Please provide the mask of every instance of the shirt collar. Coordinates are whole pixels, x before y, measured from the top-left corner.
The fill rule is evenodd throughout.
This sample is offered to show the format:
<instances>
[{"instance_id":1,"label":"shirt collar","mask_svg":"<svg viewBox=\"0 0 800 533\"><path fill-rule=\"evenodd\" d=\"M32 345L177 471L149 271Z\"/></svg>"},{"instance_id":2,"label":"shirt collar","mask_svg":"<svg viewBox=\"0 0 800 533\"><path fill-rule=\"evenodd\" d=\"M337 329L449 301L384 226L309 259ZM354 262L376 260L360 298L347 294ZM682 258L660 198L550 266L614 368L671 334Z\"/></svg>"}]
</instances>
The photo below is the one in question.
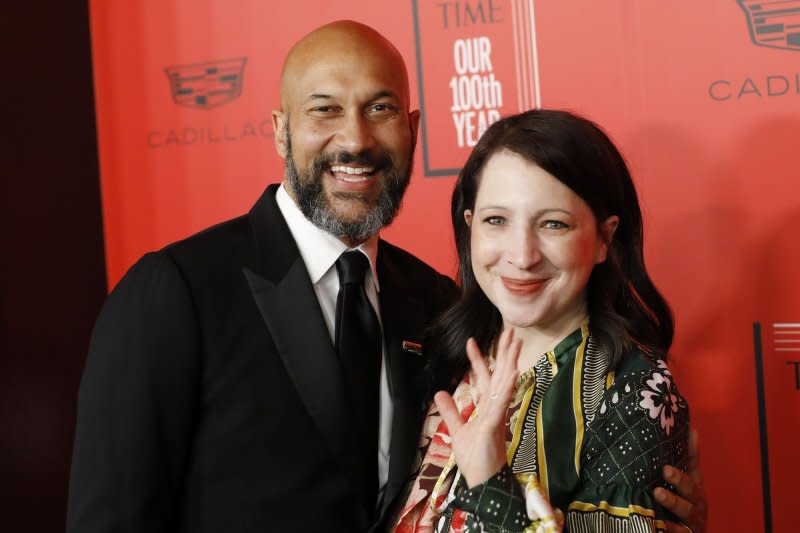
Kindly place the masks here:
<instances>
[{"instance_id":1,"label":"shirt collar","mask_svg":"<svg viewBox=\"0 0 800 533\"><path fill-rule=\"evenodd\" d=\"M572 360L576 355L581 347L585 345L588 340L590 333L587 321L568 335L557 344L552 351L555 359L560 367Z\"/></svg>"},{"instance_id":2,"label":"shirt collar","mask_svg":"<svg viewBox=\"0 0 800 533\"><path fill-rule=\"evenodd\" d=\"M289 195L282 183L276 192L276 201L294 239L313 284L317 284L320 280L335 264L341 254L351 249L339 239L326 231L318 227L305 217L295 202ZM373 281L377 291L380 291L376 267L378 244L378 237L374 236L352 250L358 250L365 254L369 261Z\"/></svg>"}]
</instances>

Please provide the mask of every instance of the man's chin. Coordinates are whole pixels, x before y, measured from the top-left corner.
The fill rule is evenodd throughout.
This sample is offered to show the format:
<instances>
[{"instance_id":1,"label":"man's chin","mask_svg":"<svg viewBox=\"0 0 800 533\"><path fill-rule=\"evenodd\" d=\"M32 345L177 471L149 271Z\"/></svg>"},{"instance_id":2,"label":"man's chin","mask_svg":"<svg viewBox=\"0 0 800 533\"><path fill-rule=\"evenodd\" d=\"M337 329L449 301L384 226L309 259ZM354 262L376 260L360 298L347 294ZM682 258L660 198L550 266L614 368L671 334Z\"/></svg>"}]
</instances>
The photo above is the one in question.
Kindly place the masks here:
<instances>
[{"instance_id":1,"label":"man's chin","mask_svg":"<svg viewBox=\"0 0 800 533\"><path fill-rule=\"evenodd\" d=\"M342 191L336 191L326 194L328 208L339 218L344 221L351 222L357 222L375 208L377 203L377 199L370 197L373 196L362 192Z\"/></svg>"},{"instance_id":2,"label":"man's chin","mask_svg":"<svg viewBox=\"0 0 800 533\"><path fill-rule=\"evenodd\" d=\"M329 210L336 220L343 224L350 225L360 225L370 215L374 206L369 205L364 201L358 200L348 201L346 206L342 205L337 205Z\"/></svg>"},{"instance_id":3,"label":"man's chin","mask_svg":"<svg viewBox=\"0 0 800 533\"><path fill-rule=\"evenodd\" d=\"M363 204L374 203L370 201L369 195L363 192L345 191L336 191L327 195L329 204L335 202L339 202L354 203L358 202Z\"/></svg>"}]
</instances>

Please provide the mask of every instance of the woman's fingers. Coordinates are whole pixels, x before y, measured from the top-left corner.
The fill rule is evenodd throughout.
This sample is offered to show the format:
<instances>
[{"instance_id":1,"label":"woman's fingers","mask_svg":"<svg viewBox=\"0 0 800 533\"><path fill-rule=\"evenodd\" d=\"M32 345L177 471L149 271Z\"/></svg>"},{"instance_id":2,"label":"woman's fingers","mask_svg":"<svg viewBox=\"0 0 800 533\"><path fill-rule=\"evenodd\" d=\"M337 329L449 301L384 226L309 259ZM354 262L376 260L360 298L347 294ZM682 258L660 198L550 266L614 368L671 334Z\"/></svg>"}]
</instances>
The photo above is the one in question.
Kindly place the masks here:
<instances>
[{"instance_id":1,"label":"woman's fingers","mask_svg":"<svg viewBox=\"0 0 800 533\"><path fill-rule=\"evenodd\" d=\"M444 391L438 391L434 397L434 401L447 427L448 433L452 436L462 428L464 424L459 413L455 402L450 394Z\"/></svg>"},{"instance_id":2,"label":"woman's fingers","mask_svg":"<svg viewBox=\"0 0 800 533\"><path fill-rule=\"evenodd\" d=\"M513 329L506 329L498 341L495 367L487 396L488 406L483 409L487 423L491 426L504 425L508 406L512 398L517 376L517 361L521 348L521 341L514 338Z\"/></svg>"},{"instance_id":3,"label":"woman's fingers","mask_svg":"<svg viewBox=\"0 0 800 533\"><path fill-rule=\"evenodd\" d=\"M468 358L470 362L472 369L476 376L478 389L482 392L486 390L490 383L491 379L491 373L485 360L474 338L470 338L467 342L466 349Z\"/></svg>"},{"instance_id":4,"label":"woman's fingers","mask_svg":"<svg viewBox=\"0 0 800 533\"><path fill-rule=\"evenodd\" d=\"M514 339L514 332L510 328L502 332L495 344L495 356L494 369L490 370L487 362L474 339L469 339L466 349L475 379L478 396L475 415L466 422L462 420L452 396L442 390L433 397L437 407L452 439L453 452L457 463L469 487L486 480L498 471L506 461L506 450L505 433L507 410L516 384L517 362L521 348L521 342Z\"/></svg>"},{"instance_id":5,"label":"woman's fingers","mask_svg":"<svg viewBox=\"0 0 800 533\"><path fill-rule=\"evenodd\" d=\"M508 350L513 341L514 333L513 329L509 328L503 331L497 343L495 358L495 371L502 370L507 361Z\"/></svg>"},{"instance_id":6,"label":"woman's fingers","mask_svg":"<svg viewBox=\"0 0 800 533\"><path fill-rule=\"evenodd\" d=\"M521 350L521 340L515 338L513 328L507 328L502 332L495 345L496 349L494 371L490 370L474 338L470 338L467 343L466 351L476 378L479 397L480 410L483 414L483 420L491 426L504 422L507 408L512 396L517 377L517 363Z\"/></svg>"},{"instance_id":7,"label":"woman's fingers","mask_svg":"<svg viewBox=\"0 0 800 533\"><path fill-rule=\"evenodd\" d=\"M522 343L521 339L515 339L513 329L509 329L504 332L505 337L504 342L498 348L495 370L495 374L505 382L511 374L516 374L517 364L521 350Z\"/></svg>"},{"instance_id":8,"label":"woman's fingers","mask_svg":"<svg viewBox=\"0 0 800 533\"><path fill-rule=\"evenodd\" d=\"M500 394L511 393L515 384L517 375L517 364L521 350L522 343L520 339L515 338L513 329L509 328L503 332L498 346L495 369L492 378L492 389L495 394Z\"/></svg>"}]
</instances>

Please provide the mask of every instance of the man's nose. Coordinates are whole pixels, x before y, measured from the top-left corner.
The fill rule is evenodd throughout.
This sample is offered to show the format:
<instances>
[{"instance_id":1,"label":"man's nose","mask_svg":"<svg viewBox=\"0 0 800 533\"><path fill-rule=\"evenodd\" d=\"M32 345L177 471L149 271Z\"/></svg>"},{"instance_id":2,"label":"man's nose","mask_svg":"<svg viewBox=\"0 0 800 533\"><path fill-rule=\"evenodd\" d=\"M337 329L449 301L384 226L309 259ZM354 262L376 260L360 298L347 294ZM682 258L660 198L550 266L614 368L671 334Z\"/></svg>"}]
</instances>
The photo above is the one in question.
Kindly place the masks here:
<instances>
[{"instance_id":1,"label":"man's nose","mask_svg":"<svg viewBox=\"0 0 800 533\"><path fill-rule=\"evenodd\" d=\"M373 146L374 142L372 127L369 121L360 113L356 112L347 114L342 120L341 128L339 129L336 140L338 146L341 150L356 154L369 149Z\"/></svg>"}]
</instances>

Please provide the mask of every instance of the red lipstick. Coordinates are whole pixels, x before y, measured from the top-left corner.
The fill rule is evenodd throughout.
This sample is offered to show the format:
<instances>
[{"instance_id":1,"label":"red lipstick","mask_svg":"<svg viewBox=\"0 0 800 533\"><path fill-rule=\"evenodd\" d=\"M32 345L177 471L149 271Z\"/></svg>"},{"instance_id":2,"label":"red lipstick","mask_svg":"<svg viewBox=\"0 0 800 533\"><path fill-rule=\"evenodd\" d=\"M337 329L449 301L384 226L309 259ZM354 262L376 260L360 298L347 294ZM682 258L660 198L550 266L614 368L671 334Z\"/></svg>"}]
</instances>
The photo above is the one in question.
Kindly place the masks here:
<instances>
[{"instance_id":1,"label":"red lipstick","mask_svg":"<svg viewBox=\"0 0 800 533\"><path fill-rule=\"evenodd\" d=\"M534 280L523 280L501 277L502 283L509 292L516 295L523 296L532 294L540 290L544 285L546 281L542 279Z\"/></svg>"}]
</instances>

